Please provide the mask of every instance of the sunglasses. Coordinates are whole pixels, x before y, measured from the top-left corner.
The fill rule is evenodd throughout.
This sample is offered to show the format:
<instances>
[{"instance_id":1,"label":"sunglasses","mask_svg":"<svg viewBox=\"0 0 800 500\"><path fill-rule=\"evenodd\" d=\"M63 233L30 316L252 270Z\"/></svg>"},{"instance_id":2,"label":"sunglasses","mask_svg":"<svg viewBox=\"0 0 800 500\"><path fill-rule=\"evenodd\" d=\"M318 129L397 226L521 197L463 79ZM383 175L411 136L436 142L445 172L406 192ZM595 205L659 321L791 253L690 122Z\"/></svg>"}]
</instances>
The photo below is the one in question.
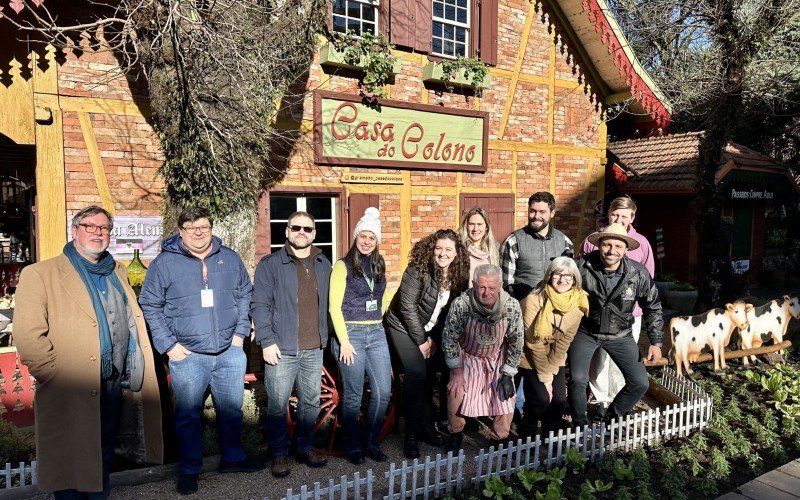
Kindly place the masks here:
<instances>
[{"instance_id":1,"label":"sunglasses","mask_svg":"<svg viewBox=\"0 0 800 500\"><path fill-rule=\"evenodd\" d=\"M298 232L302 231L308 234L312 233L315 229L314 227L303 226L297 225L290 225L289 228L292 232Z\"/></svg>"}]
</instances>

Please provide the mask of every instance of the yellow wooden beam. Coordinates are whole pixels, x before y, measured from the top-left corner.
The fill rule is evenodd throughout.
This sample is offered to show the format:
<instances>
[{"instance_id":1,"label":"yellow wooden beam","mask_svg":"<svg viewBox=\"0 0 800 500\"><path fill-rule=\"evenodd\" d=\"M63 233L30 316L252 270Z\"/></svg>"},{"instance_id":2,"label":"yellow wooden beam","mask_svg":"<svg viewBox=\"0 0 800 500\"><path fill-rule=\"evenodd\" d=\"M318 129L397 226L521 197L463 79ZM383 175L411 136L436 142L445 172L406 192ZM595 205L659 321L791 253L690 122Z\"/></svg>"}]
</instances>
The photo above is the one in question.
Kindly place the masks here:
<instances>
[{"instance_id":1,"label":"yellow wooden beam","mask_svg":"<svg viewBox=\"0 0 800 500\"><path fill-rule=\"evenodd\" d=\"M66 185L64 161L64 150L62 113L58 106L58 96L47 94L35 94L34 101L36 106L50 108L53 120L46 124L35 123L36 159L35 177L36 181L37 245L38 260L44 260L61 254L66 241Z\"/></svg>"},{"instance_id":2,"label":"yellow wooden beam","mask_svg":"<svg viewBox=\"0 0 800 500\"><path fill-rule=\"evenodd\" d=\"M8 65L6 76L11 82L10 86L0 84L0 124L0 132L18 145L35 145L33 90L31 81L22 77L22 64L13 58ZM31 58L35 60L35 54L31 54ZM4 75L2 69L0 69L0 76Z\"/></svg>"},{"instance_id":3,"label":"yellow wooden beam","mask_svg":"<svg viewBox=\"0 0 800 500\"><path fill-rule=\"evenodd\" d=\"M535 11L536 7L535 2L531 2L527 13L526 22L520 38L520 43L517 54L513 74L507 96L504 111L500 123L498 134L498 138L502 139L507 125L515 94L527 46L530 36L533 21L536 15Z\"/></svg>"},{"instance_id":4,"label":"yellow wooden beam","mask_svg":"<svg viewBox=\"0 0 800 500\"><path fill-rule=\"evenodd\" d=\"M386 185L364 184L357 184L347 183L348 191L351 193L366 194L401 194L403 189L402 185Z\"/></svg>"},{"instance_id":5,"label":"yellow wooden beam","mask_svg":"<svg viewBox=\"0 0 800 500\"><path fill-rule=\"evenodd\" d=\"M554 108L555 104L555 82L556 48L555 29L550 33L551 39L549 50L548 75L548 98L547 121L547 140L548 144L553 144L554 136L554 118L555 112ZM551 186L554 184L551 176ZM551 188L551 192L554 190Z\"/></svg>"},{"instance_id":6,"label":"yellow wooden beam","mask_svg":"<svg viewBox=\"0 0 800 500\"><path fill-rule=\"evenodd\" d=\"M516 200L518 188L518 151L512 151L512 182L511 188L514 195L515 200Z\"/></svg>"},{"instance_id":7,"label":"yellow wooden beam","mask_svg":"<svg viewBox=\"0 0 800 500\"><path fill-rule=\"evenodd\" d=\"M69 96L61 96L61 106L64 111L72 111L80 113L91 113L142 117L146 118L152 116L152 109L148 103L143 101L132 101L117 99L94 98Z\"/></svg>"},{"instance_id":8,"label":"yellow wooden beam","mask_svg":"<svg viewBox=\"0 0 800 500\"><path fill-rule=\"evenodd\" d=\"M514 141L500 140L489 140L489 150L502 150L524 152L532 152L544 154L558 154L583 157L586 156L596 157L600 154L605 154L604 150L597 148L578 147L549 144L526 143Z\"/></svg>"},{"instance_id":9,"label":"yellow wooden beam","mask_svg":"<svg viewBox=\"0 0 800 500\"><path fill-rule=\"evenodd\" d=\"M108 183L99 149L94 132L89 113L79 112L78 117L82 133L89 157L102 205L112 216L115 215L115 207Z\"/></svg>"},{"instance_id":10,"label":"yellow wooden beam","mask_svg":"<svg viewBox=\"0 0 800 500\"><path fill-rule=\"evenodd\" d=\"M411 174L407 171L403 171L403 184L400 199L400 257L400 263L406 262L411 249Z\"/></svg>"},{"instance_id":11,"label":"yellow wooden beam","mask_svg":"<svg viewBox=\"0 0 800 500\"><path fill-rule=\"evenodd\" d=\"M508 194L514 191L509 189L503 188L464 188L460 194Z\"/></svg>"},{"instance_id":12,"label":"yellow wooden beam","mask_svg":"<svg viewBox=\"0 0 800 500\"><path fill-rule=\"evenodd\" d=\"M549 182L549 192L555 196L556 185L555 184L557 172L557 153L551 153L550 156Z\"/></svg>"}]
</instances>

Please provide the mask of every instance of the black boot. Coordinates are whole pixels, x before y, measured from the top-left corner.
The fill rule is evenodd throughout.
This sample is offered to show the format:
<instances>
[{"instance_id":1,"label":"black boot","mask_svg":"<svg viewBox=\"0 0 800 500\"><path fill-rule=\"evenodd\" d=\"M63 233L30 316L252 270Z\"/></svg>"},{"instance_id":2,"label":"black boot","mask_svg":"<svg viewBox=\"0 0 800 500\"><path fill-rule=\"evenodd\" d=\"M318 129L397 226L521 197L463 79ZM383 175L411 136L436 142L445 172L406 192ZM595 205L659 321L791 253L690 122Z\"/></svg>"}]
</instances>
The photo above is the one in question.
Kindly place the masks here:
<instances>
[{"instance_id":1,"label":"black boot","mask_svg":"<svg viewBox=\"0 0 800 500\"><path fill-rule=\"evenodd\" d=\"M437 431L432 424L428 421L423 423L420 427L419 432L419 436L421 440L428 444L432 446L439 447L443 446L445 442L444 436Z\"/></svg>"},{"instance_id":2,"label":"black boot","mask_svg":"<svg viewBox=\"0 0 800 500\"><path fill-rule=\"evenodd\" d=\"M420 454L417 436L415 432L407 430L405 434L404 441L404 447L403 451L406 458L411 459L419 458Z\"/></svg>"},{"instance_id":3,"label":"black boot","mask_svg":"<svg viewBox=\"0 0 800 500\"><path fill-rule=\"evenodd\" d=\"M454 456L458 454L462 447L463 432L456 433L452 433L448 436L445 451L448 452L452 452Z\"/></svg>"}]
</instances>

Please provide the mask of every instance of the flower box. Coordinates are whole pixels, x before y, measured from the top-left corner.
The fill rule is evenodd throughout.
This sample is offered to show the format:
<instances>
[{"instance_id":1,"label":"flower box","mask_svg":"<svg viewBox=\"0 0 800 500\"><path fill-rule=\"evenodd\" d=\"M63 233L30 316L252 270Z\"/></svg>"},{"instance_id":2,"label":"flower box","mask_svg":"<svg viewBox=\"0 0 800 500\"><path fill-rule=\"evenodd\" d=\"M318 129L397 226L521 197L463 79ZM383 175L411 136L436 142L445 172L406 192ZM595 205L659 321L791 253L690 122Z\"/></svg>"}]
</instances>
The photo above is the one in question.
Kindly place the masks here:
<instances>
[{"instance_id":1,"label":"flower box","mask_svg":"<svg viewBox=\"0 0 800 500\"><path fill-rule=\"evenodd\" d=\"M476 85L473 81L473 75L466 76L466 69L463 68L458 70L449 81L444 81L444 73L441 62L430 62L422 68L422 80L426 82L447 85L451 85L455 87L472 89L476 88L481 89L486 89L490 87L491 83L491 75L487 72L482 81Z\"/></svg>"},{"instance_id":2,"label":"flower box","mask_svg":"<svg viewBox=\"0 0 800 500\"><path fill-rule=\"evenodd\" d=\"M366 57L362 55L357 63L353 64L345 62L345 55L344 51L339 51L331 42L325 42L320 48L319 52L320 64L325 66L343 68L363 71L366 64ZM401 60L395 57L392 62L392 67L391 74L395 75L401 72Z\"/></svg>"}]
</instances>

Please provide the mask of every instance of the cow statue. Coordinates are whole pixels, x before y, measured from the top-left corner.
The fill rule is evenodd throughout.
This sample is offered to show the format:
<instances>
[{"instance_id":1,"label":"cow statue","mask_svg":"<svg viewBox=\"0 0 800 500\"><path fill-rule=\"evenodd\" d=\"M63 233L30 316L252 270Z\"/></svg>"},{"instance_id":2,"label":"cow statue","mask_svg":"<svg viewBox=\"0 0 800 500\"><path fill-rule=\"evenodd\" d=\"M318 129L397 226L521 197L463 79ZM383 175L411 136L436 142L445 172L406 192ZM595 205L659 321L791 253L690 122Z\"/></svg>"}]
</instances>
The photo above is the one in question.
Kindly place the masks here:
<instances>
[{"instance_id":1,"label":"cow statue","mask_svg":"<svg viewBox=\"0 0 800 500\"><path fill-rule=\"evenodd\" d=\"M689 375L693 373L689 363L695 362L701 353L702 349L707 346L711 347L714 363L714 371L727 368L724 355L725 348L730 341L732 333L735 328L742 330L747 327L748 311L753 310L753 305L740 300L726 304L725 309L714 309L700 315L675 317L670 320L669 329L671 335L673 352L678 376L682 376L682 363Z\"/></svg>"},{"instance_id":2,"label":"cow statue","mask_svg":"<svg viewBox=\"0 0 800 500\"><path fill-rule=\"evenodd\" d=\"M772 300L765 304L754 308L747 313L748 327L740 330L742 350L760 347L764 343L772 339L775 345L782 342L787 331L788 325L791 318L800 319L800 297L785 295L781 298ZM748 357L744 357L743 364L749 365ZM751 355L749 358L755 363L756 355Z\"/></svg>"}]
</instances>

